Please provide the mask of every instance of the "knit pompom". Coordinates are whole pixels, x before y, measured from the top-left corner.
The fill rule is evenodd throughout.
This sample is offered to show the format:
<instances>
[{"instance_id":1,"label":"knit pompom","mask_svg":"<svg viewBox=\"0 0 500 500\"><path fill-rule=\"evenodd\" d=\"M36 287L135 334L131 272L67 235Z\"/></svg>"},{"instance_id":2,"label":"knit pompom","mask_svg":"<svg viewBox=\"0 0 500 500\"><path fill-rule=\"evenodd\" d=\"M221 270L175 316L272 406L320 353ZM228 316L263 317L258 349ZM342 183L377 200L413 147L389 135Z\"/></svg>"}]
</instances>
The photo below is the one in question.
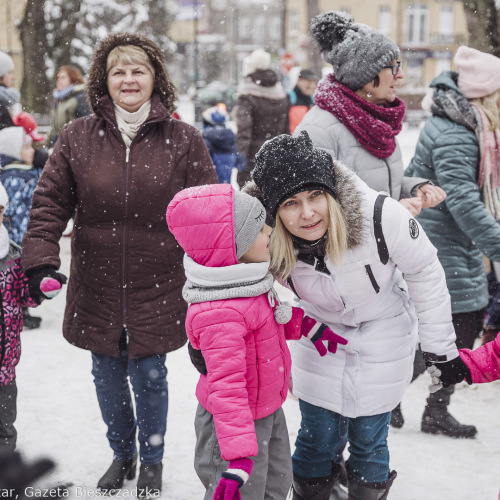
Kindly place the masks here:
<instances>
[{"instance_id":1,"label":"knit pompom","mask_svg":"<svg viewBox=\"0 0 500 500\"><path fill-rule=\"evenodd\" d=\"M286 324L291 320L292 316L292 306L286 302L278 303L274 311L274 315L275 319L278 324Z\"/></svg>"},{"instance_id":2,"label":"knit pompom","mask_svg":"<svg viewBox=\"0 0 500 500\"><path fill-rule=\"evenodd\" d=\"M322 53L331 50L333 46L338 44L343 41L348 30L352 27L354 20L350 14L338 11L333 11L318 15L312 19L310 26L310 34L317 42Z\"/></svg>"}]
</instances>

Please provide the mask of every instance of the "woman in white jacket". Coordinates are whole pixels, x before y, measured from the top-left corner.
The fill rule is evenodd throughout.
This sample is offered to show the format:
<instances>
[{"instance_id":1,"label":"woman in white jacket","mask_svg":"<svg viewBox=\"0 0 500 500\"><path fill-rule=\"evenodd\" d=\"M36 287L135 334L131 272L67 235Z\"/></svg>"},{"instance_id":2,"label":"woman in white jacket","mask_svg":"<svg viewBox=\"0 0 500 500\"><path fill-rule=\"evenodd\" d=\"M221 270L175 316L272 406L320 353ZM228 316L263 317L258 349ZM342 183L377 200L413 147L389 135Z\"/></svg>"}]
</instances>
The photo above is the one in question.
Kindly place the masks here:
<instances>
[{"instance_id":1,"label":"woman in white jacket","mask_svg":"<svg viewBox=\"0 0 500 500\"><path fill-rule=\"evenodd\" d=\"M377 498L385 498L396 475L396 471L390 471L387 435L391 411L401 399L413 373L413 360L418 337L429 364L439 362L440 369L462 381L464 368L458 355L451 315L450 299L443 270L437 258L436 250L412 215L398 202L373 190L339 162L334 162L328 153L313 146L305 130L296 138L282 135L265 143L257 155L253 177L267 211L277 220L270 244L272 258L271 269L281 282L294 291L306 313L348 340L347 346L340 346L336 355L320 358L307 342L298 342L293 351L294 394L299 398L302 420L293 457L294 479L294 499L328 499L340 468L332 463L334 450L339 439L339 419L348 416L350 453L347 463L349 499L365 499L376 490Z\"/></svg>"}]
</instances>

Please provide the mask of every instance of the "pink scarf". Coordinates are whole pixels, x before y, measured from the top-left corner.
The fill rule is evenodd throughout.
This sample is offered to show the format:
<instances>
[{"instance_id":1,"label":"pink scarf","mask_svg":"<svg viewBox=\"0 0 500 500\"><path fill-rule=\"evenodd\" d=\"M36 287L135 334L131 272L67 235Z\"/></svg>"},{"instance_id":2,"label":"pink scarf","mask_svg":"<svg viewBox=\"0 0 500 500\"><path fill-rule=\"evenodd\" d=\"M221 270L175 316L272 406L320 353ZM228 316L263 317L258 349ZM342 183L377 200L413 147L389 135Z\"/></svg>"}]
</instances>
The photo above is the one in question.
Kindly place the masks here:
<instances>
[{"instance_id":1,"label":"pink scarf","mask_svg":"<svg viewBox=\"0 0 500 500\"><path fill-rule=\"evenodd\" d=\"M396 149L396 141L395 137L401 130L406 107L405 103L398 98L388 108L374 104L360 97L353 91L338 82L333 74L329 74L319 82L314 98L316 104L322 109L328 111L336 117L340 122L346 126L360 144L370 153L378 158L384 159L390 157Z\"/></svg>"},{"instance_id":2,"label":"pink scarf","mask_svg":"<svg viewBox=\"0 0 500 500\"><path fill-rule=\"evenodd\" d=\"M489 127L490 123L482 109L476 105L472 105L476 115L477 126L476 127L476 135L478 139L480 150L480 159L478 180L478 184L482 191L485 206L488 211L496 220L500 220L500 203L498 195L498 189L500 185L500 133L499 129L492 131Z\"/></svg>"}]
</instances>

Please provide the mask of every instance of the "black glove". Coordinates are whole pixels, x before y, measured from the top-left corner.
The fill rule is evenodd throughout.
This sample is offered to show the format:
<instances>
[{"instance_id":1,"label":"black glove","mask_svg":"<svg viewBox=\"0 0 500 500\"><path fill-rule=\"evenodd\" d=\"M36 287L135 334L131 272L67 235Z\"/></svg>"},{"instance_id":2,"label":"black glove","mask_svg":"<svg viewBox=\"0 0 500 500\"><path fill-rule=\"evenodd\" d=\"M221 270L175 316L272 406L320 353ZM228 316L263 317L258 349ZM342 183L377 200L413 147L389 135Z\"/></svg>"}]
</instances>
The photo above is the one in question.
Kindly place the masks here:
<instances>
[{"instance_id":1,"label":"black glove","mask_svg":"<svg viewBox=\"0 0 500 500\"><path fill-rule=\"evenodd\" d=\"M460 356L448 361L439 361L440 357L430 353L422 352L428 368L433 365L440 370L441 374L439 377L443 387L448 387L461 382L465 379L470 386L472 383L472 377L469 369L465 363L462 360Z\"/></svg>"},{"instance_id":2,"label":"black glove","mask_svg":"<svg viewBox=\"0 0 500 500\"><path fill-rule=\"evenodd\" d=\"M51 266L47 266L39 268L27 272L29 291L30 297L39 305L43 299L48 299L53 298L44 294L40 288L41 283L44 278L52 278L58 281L63 285L67 282L67 278L64 274L57 272L55 268Z\"/></svg>"},{"instance_id":3,"label":"black glove","mask_svg":"<svg viewBox=\"0 0 500 500\"><path fill-rule=\"evenodd\" d=\"M0 491L8 491L12 490L13 495L8 498L16 498L20 500L26 498L25 493L28 486L32 486L35 481L54 468L54 463L48 459L39 459L32 463L26 463L18 452L4 450L0 450Z\"/></svg>"},{"instance_id":4,"label":"black glove","mask_svg":"<svg viewBox=\"0 0 500 500\"><path fill-rule=\"evenodd\" d=\"M203 375L207 375L207 370L205 360L203 356L201 350L194 349L190 342L188 342L188 349L190 358L192 363L199 373Z\"/></svg>"}]
</instances>

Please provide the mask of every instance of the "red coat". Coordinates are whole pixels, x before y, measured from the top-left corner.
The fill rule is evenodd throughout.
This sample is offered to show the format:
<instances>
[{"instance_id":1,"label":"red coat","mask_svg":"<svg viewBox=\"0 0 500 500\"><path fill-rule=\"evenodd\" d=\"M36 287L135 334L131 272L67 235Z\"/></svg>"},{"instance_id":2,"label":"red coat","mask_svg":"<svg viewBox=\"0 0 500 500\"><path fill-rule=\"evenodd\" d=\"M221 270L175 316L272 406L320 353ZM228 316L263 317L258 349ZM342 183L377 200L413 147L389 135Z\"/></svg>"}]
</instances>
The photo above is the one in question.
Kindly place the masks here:
<instances>
[{"instance_id":1,"label":"red coat","mask_svg":"<svg viewBox=\"0 0 500 500\"><path fill-rule=\"evenodd\" d=\"M166 353L182 346L186 340L184 325L186 309L181 293L183 282L182 251L169 231L164 218L166 207L175 194L186 187L218 182L208 151L200 134L192 127L171 117L158 96L153 93L150 114L132 142L128 162L124 142L117 128L113 104L108 95L102 97L99 103L101 118L90 116L74 120L63 129L56 146L46 165L34 194L28 229L23 241L23 266L25 271L47 265L59 268L59 240L68 220L75 214L75 223L72 238L72 260L63 330L66 339L77 346L96 353L117 356L119 339L125 324L129 334L129 357L136 358Z\"/></svg>"}]
</instances>

